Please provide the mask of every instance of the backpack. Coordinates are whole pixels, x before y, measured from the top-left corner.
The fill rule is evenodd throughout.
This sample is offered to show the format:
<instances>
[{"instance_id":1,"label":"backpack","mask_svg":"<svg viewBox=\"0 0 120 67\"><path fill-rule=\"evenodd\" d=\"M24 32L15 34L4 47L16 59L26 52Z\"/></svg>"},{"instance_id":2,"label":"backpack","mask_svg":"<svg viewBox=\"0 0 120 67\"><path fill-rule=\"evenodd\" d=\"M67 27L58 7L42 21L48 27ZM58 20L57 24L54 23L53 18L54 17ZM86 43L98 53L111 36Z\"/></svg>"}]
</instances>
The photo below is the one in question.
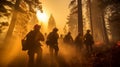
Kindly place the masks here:
<instances>
[{"instance_id":1,"label":"backpack","mask_svg":"<svg viewBox=\"0 0 120 67\"><path fill-rule=\"evenodd\" d=\"M94 44L94 41L92 35L88 34L86 34L85 37L84 43L87 44Z\"/></svg>"},{"instance_id":2,"label":"backpack","mask_svg":"<svg viewBox=\"0 0 120 67\"><path fill-rule=\"evenodd\" d=\"M47 36L46 44L49 45L56 44L57 43L58 35L56 33L52 32Z\"/></svg>"},{"instance_id":3,"label":"backpack","mask_svg":"<svg viewBox=\"0 0 120 67\"><path fill-rule=\"evenodd\" d=\"M31 31L24 37L25 38L21 40L22 48L23 51L25 51L29 49L28 39L29 41L31 37L32 38L34 34L33 31ZM26 37L27 37L27 38L26 39Z\"/></svg>"},{"instance_id":4,"label":"backpack","mask_svg":"<svg viewBox=\"0 0 120 67\"><path fill-rule=\"evenodd\" d=\"M51 44L51 39L53 36L53 34L51 32L47 37L46 44L49 45Z\"/></svg>"},{"instance_id":5,"label":"backpack","mask_svg":"<svg viewBox=\"0 0 120 67\"><path fill-rule=\"evenodd\" d=\"M25 39L23 39L21 40L22 46L22 50L24 51L28 50L27 45L27 43Z\"/></svg>"}]
</instances>

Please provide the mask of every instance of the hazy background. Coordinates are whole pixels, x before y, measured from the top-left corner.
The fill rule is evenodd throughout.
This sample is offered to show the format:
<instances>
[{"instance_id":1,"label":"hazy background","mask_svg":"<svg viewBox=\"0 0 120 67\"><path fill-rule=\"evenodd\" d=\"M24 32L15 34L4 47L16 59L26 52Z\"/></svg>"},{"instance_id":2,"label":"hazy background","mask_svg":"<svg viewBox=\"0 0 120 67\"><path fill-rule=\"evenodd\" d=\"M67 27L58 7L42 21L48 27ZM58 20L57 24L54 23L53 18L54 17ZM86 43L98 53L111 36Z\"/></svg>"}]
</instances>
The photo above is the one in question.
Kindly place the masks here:
<instances>
[{"instance_id":1,"label":"hazy background","mask_svg":"<svg viewBox=\"0 0 120 67\"><path fill-rule=\"evenodd\" d=\"M55 19L57 27L60 29L61 32L65 24L66 21L67 23L67 16L69 15L69 11L68 6L70 2L70 0L41 0L43 7L44 12L46 12L49 17L51 14L52 14ZM57 6L57 7L56 8L56 6Z\"/></svg>"}]
</instances>

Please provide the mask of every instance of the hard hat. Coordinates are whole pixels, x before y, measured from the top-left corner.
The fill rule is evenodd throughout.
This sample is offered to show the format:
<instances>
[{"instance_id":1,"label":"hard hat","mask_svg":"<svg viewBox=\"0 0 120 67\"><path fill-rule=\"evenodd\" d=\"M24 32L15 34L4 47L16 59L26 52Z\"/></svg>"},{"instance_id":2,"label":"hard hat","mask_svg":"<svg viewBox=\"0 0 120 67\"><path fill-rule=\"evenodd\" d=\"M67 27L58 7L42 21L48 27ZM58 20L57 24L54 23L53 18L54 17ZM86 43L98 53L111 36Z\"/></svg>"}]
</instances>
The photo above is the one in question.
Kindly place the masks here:
<instances>
[{"instance_id":1,"label":"hard hat","mask_svg":"<svg viewBox=\"0 0 120 67\"><path fill-rule=\"evenodd\" d=\"M90 30L87 30L87 32L90 32Z\"/></svg>"},{"instance_id":2,"label":"hard hat","mask_svg":"<svg viewBox=\"0 0 120 67\"><path fill-rule=\"evenodd\" d=\"M58 31L58 29L56 27L52 30L54 31Z\"/></svg>"},{"instance_id":3,"label":"hard hat","mask_svg":"<svg viewBox=\"0 0 120 67\"><path fill-rule=\"evenodd\" d=\"M34 29L40 29L41 27L41 25L36 24L35 26L34 24Z\"/></svg>"}]
</instances>

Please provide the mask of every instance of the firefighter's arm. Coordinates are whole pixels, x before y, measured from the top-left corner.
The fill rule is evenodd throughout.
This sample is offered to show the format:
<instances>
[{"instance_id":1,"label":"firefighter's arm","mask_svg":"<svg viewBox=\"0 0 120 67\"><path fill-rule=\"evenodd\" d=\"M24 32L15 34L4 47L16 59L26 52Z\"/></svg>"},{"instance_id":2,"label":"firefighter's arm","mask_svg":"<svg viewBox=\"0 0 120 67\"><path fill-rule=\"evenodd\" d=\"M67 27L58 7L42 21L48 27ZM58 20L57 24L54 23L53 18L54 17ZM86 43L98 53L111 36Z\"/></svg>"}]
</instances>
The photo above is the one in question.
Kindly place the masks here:
<instances>
[{"instance_id":1,"label":"firefighter's arm","mask_svg":"<svg viewBox=\"0 0 120 67\"><path fill-rule=\"evenodd\" d=\"M44 41L45 39L42 33L41 35L41 41Z\"/></svg>"}]
</instances>

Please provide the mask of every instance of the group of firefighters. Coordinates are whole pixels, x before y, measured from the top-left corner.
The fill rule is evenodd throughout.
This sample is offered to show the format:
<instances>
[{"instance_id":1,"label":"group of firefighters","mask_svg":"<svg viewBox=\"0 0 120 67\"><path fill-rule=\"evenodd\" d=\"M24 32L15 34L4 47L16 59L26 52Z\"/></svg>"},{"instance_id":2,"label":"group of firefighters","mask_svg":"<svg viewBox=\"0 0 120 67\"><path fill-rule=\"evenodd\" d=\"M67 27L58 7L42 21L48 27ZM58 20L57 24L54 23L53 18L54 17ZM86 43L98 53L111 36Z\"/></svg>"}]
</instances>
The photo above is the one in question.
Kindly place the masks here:
<instances>
[{"instance_id":1,"label":"group of firefighters","mask_svg":"<svg viewBox=\"0 0 120 67\"><path fill-rule=\"evenodd\" d=\"M26 42L28 45L27 47L29 59L28 63L28 67L34 67L35 63L34 65L35 54L37 54L36 65L39 66L40 61L41 63L42 55L42 50L41 45L43 45L39 42L44 41L45 41L44 35L40 32L40 30L41 26L37 24L33 27L35 28L27 34L25 38L26 38ZM94 43L94 41L92 35L90 34L90 30L87 30L86 34L83 36L82 37L80 33L79 32L75 39L74 41L73 39L70 32L63 37L63 42L66 44L72 44L74 43L78 49L82 49L83 42L86 46L86 50L89 52L92 51L92 46ZM58 44L59 35L58 32L57 34L58 30L59 29L55 28L47 35L46 42L45 42L49 47L50 55L53 56L57 56L58 54L59 49Z\"/></svg>"}]
</instances>

